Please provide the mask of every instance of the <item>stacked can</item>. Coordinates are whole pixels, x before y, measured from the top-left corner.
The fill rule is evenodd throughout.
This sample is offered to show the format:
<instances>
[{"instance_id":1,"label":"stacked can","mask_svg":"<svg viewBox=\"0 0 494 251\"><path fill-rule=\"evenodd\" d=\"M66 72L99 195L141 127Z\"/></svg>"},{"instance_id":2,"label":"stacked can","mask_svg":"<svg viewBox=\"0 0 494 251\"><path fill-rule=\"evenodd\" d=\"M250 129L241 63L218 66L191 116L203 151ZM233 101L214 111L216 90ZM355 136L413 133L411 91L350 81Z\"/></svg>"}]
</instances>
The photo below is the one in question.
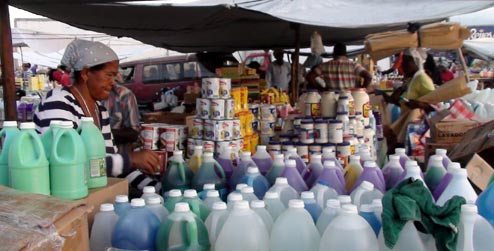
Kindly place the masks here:
<instances>
[{"instance_id":1,"label":"stacked can","mask_svg":"<svg viewBox=\"0 0 494 251\"><path fill-rule=\"evenodd\" d=\"M143 141L143 148L149 150L155 151L161 158L165 158L173 152L177 150L185 150L188 143L187 142L188 128L184 125L172 125L161 123L153 123L149 124L142 124L141 137ZM163 164L160 168L164 168Z\"/></svg>"},{"instance_id":2,"label":"stacked can","mask_svg":"<svg viewBox=\"0 0 494 251\"><path fill-rule=\"evenodd\" d=\"M269 104L261 104L259 108L260 109L259 116L260 120L259 126L260 136L260 140L261 144L266 145L270 144L269 143L273 138L275 134L275 125L277 117L277 115L276 106Z\"/></svg>"}]
</instances>

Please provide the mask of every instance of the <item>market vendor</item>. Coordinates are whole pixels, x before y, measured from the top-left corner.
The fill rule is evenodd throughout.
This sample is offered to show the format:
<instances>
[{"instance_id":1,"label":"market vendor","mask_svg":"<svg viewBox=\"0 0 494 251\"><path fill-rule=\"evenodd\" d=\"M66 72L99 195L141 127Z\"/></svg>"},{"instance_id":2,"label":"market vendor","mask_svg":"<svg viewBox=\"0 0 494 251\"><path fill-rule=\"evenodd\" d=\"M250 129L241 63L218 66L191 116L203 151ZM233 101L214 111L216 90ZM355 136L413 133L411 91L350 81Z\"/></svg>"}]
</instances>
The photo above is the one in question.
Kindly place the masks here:
<instances>
[{"instance_id":1,"label":"market vendor","mask_svg":"<svg viewBox=\"0 0 494 251\"><path fill-rule=\"evenodd\" d=\"M114 85L114 79L118 72L119 63L118 58L114 51L103 43L77 39L68 44L62 59L62 64L72 69L72 86L62 86L51 90L41 102L34 116L37 131L42 134L48 130L51 120L73 121L75 129L80 125L82 117L92 117L102 133L105 140L107 157L106 158L107 172L108 176L128 177L131 187L142 189L145 185L155 186L157 191L161 188L161 183L151 178L145 174L153 174L159 165L159 159L157 154L148 150L127 153L125 152L118 153L112 137L109 115L105 107L101 104L102 100L107 99Z\"/></svg>"},{"instance_id":2,"label":"market vendor","mask_svg":"<svg viewBox=\"0 0 494 251\"><path fill-rule=\"evenodd\" d=\"M409 122L413 121L421 116L421 111L428 112L432 111L433 109L429 104L418 101L419 98L435 90L433 81L426 73L423 68L423 64L427 57L426 51L422 48L409 48L403 52L402 67L404 74L404 81L403 85L395 90L392 95L383 94L384 99L387 103L391 103L400 106L401 110L400 118L390 127L384 128L384 133L388 143L388 148L391 150L398 146L402 146L405 139L405 134L404 132Z\"/></svg>"},{"instance_id":3,"label":"market vendor","mask_svg":"<svg viewBox=\"0 0 494 251\"><path fill-rule=\"evenodd\" d=\"M312 69L306 76L309 85L318 85L327 90L346 90L354 88L366 88L370 85L372 78L371 74L362 66L359 64L350 60L347 55L346 45L342 43L338 43L334 46L333 53L333 60L320 64ZM363 78L363 83L358 83L359 78Z\"/></svg>"}]
</instances>

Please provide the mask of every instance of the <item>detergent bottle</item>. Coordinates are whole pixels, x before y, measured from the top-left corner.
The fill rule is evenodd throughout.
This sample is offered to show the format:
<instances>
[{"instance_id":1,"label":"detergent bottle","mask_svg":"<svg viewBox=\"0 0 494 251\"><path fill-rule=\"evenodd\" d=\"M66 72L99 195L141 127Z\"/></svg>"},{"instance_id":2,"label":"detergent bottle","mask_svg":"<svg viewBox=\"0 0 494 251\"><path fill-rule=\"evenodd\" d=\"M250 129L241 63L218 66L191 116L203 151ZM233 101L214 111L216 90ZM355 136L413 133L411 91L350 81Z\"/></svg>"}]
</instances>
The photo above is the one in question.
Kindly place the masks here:
<instances>
[{"instance_id":1,"label":"detergent bottle","mask_svg":"<svg viewBox=\"0 0 494 251\"><path fill-rule=\"evenodd\" d=\"M1 148L0 159L0 185L6 186L10 186L10 174L8 164L9 149L13 139L19 133L19 129L17 127L17 121L3 121L3 128L0 132L0 136L2 144L0 150Z\"/></svg>"}]
</instances>

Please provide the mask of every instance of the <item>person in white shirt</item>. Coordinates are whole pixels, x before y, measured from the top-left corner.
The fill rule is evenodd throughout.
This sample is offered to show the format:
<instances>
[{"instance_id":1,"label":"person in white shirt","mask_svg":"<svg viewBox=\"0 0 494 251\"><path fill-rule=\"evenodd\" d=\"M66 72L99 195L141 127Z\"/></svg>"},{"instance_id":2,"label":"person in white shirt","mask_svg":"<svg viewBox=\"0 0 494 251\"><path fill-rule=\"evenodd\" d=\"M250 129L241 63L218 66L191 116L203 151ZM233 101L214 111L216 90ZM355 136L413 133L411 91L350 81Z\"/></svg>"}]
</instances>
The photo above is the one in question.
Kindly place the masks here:
<instances>
[{"instance_id":1,"label":"person in white shirt","mask_svg":"<svg viewBox=\"0 0 494 251\"><path fill-rule=\"evenodd\" d=\"M266 76L265 81L266 79L267 88L274 87L283 91L288 91L289 84L291 79L291 65L287 62L283 60L283 49L275 49L273 53L274 57L275 57L275 61L270 64L266 72Z\"/></svg>"}]
</instances>

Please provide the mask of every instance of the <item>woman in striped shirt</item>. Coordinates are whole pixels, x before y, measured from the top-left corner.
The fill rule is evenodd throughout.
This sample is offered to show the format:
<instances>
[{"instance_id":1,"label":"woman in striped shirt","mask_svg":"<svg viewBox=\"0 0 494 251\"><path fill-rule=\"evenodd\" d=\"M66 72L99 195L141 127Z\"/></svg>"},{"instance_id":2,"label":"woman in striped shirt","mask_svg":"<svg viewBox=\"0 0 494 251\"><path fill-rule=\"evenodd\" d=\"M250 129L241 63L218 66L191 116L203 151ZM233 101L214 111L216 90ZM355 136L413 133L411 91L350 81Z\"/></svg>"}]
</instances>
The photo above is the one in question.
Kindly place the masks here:
<instances>
[{"instance_id":1,"label":"woman in striped shirt","mask_svg":"<svg viewBox=\"0 0 494 251\"><path fill-rule=\"evenodd\" d=\"M114 143L111 131L109 115L106 109L100 102L108 97L114 84L114 78L118 72L119 63L117 55L108 47L102 43L76 39L68 45L61 62L73 70L73 84L69 87L59 87L50 91L38 106L33 119L36 124L38 133L43 134L49 127L51 120L59 120L72 121L75 129L79 127L82 117L92 117L102 133L105 140L107 157L106 156L107 170L107 175L117 177L127 177L131 186L141 189L147 185L155 186L157 191L161 188L160 182L152 179L147 174L152 174L159 163L159 158L154 152L147 150L128 153L117 153L117 149Z\"/></svg>"}]
</instances>

